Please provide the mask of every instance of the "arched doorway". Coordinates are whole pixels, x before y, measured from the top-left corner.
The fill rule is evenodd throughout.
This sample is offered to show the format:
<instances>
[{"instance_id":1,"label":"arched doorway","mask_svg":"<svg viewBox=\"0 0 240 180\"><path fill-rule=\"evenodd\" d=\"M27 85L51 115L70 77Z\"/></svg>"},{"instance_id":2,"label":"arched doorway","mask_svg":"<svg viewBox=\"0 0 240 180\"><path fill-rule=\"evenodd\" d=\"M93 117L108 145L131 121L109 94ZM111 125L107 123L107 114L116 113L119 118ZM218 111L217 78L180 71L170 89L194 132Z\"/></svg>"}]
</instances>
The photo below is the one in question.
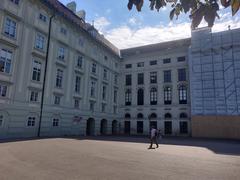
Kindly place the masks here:
<instances>
[{"instance_id":1,"label":"arched doorway","mask_svg":"<svg viewBox=\"0 0 240 180\"><path fill-rule=\"evenodd\" d=\"M117 120L113 120L112 123L112 134L115 135L118 133L118 124Z\"/></svg>"},{"instance_id":2,"label":"arched doorway","mask_svg":"<svg viewBox=\"0 0 240 180\"><path fill-rule=\"evenodd\" d=\"M100 127L100 131L101 135L106 135L107 133L107 120L106 119L102 119L101 122Z\"/></svg>"},{"instance_id":3,"label":"arched doorway","mask_svg":"<svg viewBox=\"0 0 240 180\"><path fill-rule=\"evenodd\" d=\"M91 136L91 135L95 135L95 120L93 118L89 118L87 121L86 134L86 135Z\"/></svg>"}]
</instances>

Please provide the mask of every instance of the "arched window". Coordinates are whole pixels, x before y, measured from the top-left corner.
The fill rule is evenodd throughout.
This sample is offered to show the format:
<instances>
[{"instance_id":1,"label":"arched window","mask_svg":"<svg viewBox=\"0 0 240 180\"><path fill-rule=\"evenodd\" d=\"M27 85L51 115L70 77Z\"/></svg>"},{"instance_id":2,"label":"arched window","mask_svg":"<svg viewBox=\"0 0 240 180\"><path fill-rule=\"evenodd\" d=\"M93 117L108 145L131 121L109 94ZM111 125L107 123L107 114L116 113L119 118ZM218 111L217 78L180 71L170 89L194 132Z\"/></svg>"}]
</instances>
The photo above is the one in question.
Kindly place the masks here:
<instances>
[{"instance_id":1,"label":"arched window","mask_svg":"<svg viewBox=\"0 0 240 180\"><path fill-rule=\"evenodd\" d=\"M179 104L187 104L187 87L185 85L181 85L178 90L179 90Z\"/></svg>"},{"instance_id":2,"label":"arched window","mask_svg":"<svg viewBox=\"0 0 240 180\"><path fill-rule=\"evenodd\" d=\"M127 106L131 105L131 98L132 94L131 96L131 90L129 89L127 89L125 93L125 105Z\"/></svg>"},{"instance_id":3,"label":"arched window","mask_svg":"<svg viewBox=\"0 0 240 180\"><path fill-rule=\"evenodd\" d=\"M157 114L156 113L152 113L149 115L149 119L156 119L157 118Z\"/></svg>"},{"instance_id":4,"label":"arched window","mask_svg":"<svg viewBox=\"0 0 240 180\"><path fill-rule=\"evenodd\" d=\"M137 104L140 105L144 105L144 90L143 89L139 89L137 93L137 97L138 95L137 100Z\"/></svg>"},{"instance_id":5,"label":"arched window","mask_svg":"<svg viewBox=\"0 0 240 180\"><path fill-rule=\"evenodd\" d=\"M125 116L126 119L130 119L131 117L132 116L128 113L126 113Z\"/></svg>"},{"instance_id":6,"label":"arched window","mask_svg":"<svg viewBox=\"0 0 240 180\"><path fill-rule=\"evenodd\" d=\"M171 87L165 87L164 90L164 104L171 104L172 102L172 92Z\"/></svg>"},{"instance_id":7,"label":"arched window","mask_svg":"<svg viewBox=\"0 0 240 180\"><path fill-rule=\"evenodd\" d=\"M157 103L157 88L151 88L150 93L150 104L152 105L156 105Z\"/></svg>"},{"instance_id":8,"label":"arched window","mask_svg":"<svg viewBox=\"0 0 240 180\"><path fill-rule=\"evenodd\" d=\"M142 113L138 113L137 116L138 119L143 119L143 114Z\"/></svg>"},{"instance_id":9,"label":"arched window","mask_svg":"<svg viewBox=\"0 0 240 180\"><path fill-rule=\"evenodd\" d=\"M165 119L171 119L172 117L172 115L170 113L166 113L165 115Z\"/></svg>"},{"instance_id":10,"label":"arched window","mask_svg":"<svg viewBox=\"0 0 240 180\"><path fill-rule=\"evenodd\" d=\"M180 113L179 117L180 119L184 119L188 118L187 114L185 113Z\"/></svg>"}]
</instances>

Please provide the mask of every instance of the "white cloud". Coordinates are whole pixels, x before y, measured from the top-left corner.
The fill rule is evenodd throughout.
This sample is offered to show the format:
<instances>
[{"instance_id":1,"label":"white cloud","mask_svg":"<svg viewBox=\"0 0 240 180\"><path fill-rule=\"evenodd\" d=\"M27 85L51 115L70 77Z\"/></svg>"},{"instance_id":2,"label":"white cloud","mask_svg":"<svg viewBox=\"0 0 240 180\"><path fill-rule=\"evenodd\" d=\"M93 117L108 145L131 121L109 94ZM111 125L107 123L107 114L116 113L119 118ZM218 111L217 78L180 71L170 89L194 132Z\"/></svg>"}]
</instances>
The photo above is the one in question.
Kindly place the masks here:
<instances>
[{"instance_id":1,"label":"white cloud","mask_svg":"<svg viewBox=\"0 0 240 180\"><path fill-rule=\"evenodd\" d=\"M147 26L136 29L133 29L126 25L116 28L110 30L106 32L104 32L105 37L111 42L119 48L122 49L126 48L133 47L161 42L174 40L179 39L186 38L191 36L191 30L190 28L191 24L186 22L185 23L175 24L171 22L169 24L165 26L161 25L155 26ZM231 26L231 29L238 28L240 27L240 17L231 17L231 14L222 14L220 20L216 20L216 22L212 30L214 32L227 30L229 25ZM207 26L206 22L200 23L200 27ZM134 21L136 20L132 19L132 23L136 22Z\"/></svg>"},{"instance_id":2,"label":"white cloud","mask_svg":"<svg viewBox=\"0 0 240 180\"><path fill-rule=\"evenodd\" d=\"M94 23L94 25L98 31L99 30L101 32L105 30L106 27L110 25L110 22L104 17L100 17L96 19Z\"/></svg>"}]
</instances>

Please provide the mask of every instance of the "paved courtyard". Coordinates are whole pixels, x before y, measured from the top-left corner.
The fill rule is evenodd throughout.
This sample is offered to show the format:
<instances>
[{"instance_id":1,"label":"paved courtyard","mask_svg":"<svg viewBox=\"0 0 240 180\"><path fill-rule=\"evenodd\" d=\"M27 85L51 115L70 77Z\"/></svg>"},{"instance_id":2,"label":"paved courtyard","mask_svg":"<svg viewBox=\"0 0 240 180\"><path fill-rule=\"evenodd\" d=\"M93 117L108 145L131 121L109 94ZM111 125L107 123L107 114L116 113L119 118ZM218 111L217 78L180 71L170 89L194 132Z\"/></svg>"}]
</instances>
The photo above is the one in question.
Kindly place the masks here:
<instances>
[{"instance_id":1,"label":"paved courtyard","mask_svg":"<svg viewBox=\"0 0 240 180\"><path fill-rule=\"evenodd\" d=\"M0 180L42 180L46 179L51 180L76 180L101 179L105 180L124 179L140 179L153 180L164 179L181 180L194 179L207 180L211 179L222 180L222 179L231 180L240 179L240 143L236 141L207 140L184 138L167 138L162 140L159 148L148 150L148 141L146 138L132 137L98 137L94 138L85 138L81 139L69 138L59 138L5 142L1 141L0 146Z\"/></svg>"}]
</instances>

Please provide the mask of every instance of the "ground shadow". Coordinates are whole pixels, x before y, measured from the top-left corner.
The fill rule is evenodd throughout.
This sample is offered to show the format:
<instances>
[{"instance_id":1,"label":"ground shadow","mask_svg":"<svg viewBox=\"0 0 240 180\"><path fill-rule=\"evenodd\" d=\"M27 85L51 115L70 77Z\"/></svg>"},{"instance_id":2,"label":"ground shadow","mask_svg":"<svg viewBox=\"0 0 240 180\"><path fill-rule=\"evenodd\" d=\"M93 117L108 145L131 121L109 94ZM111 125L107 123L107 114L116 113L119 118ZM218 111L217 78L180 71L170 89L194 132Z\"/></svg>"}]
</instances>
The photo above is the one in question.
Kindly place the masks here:
<instances>
[{"instance_id":1,"label":"ground shadow","mask_svg":"<svg viewBox=\"0 0 240 180\"><path fill-rule=\"evenodd\" d=\"M202 138L182 137L163 137L163 138L159 140L159 144L169 145L186 146L201 147L206 148L217 154L230 155L240 155L240 142L239 140L235 140L215 139ZM75 139L82 140L89 140L108 141L129 142L132 143L142 143L149 144L150 142L148 137L144 136L93 136L76 138L76 136Z\"/></svg>"},{"instance_id":2,"label":"ground shadow","mask_svg":"<svg viewBox=\"0 0 240 180\"><path fill-rule=\"evenodd\" d=\"M161 144L168 145L186 146L201 147L206 148L217 154L230 155L240 155L240 141L238 140L234 140L214 139L202 138L180 137L163 137L159 142L160 146ZM69 139L84 140L107 141L123 142L136 143L145 143L147 147L150 143L149 138L146 136L79 136L64 136L62 137L54 137L32 138L27 138L0 140L0 144L5 143L9 143L25 141L33 141L47 139L65 138Z\"/></svg>"}]
</instances>

